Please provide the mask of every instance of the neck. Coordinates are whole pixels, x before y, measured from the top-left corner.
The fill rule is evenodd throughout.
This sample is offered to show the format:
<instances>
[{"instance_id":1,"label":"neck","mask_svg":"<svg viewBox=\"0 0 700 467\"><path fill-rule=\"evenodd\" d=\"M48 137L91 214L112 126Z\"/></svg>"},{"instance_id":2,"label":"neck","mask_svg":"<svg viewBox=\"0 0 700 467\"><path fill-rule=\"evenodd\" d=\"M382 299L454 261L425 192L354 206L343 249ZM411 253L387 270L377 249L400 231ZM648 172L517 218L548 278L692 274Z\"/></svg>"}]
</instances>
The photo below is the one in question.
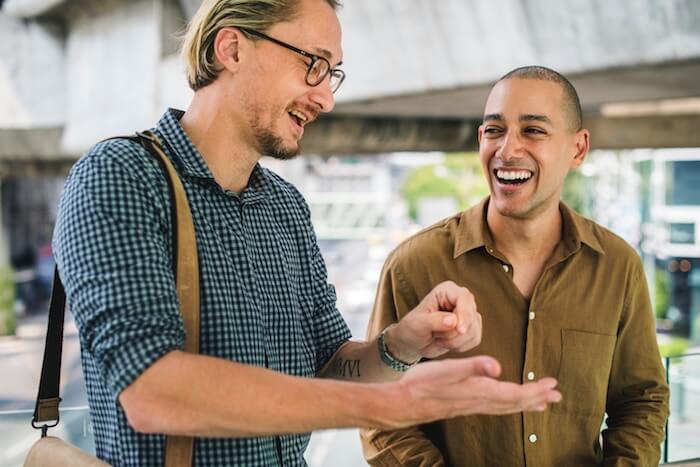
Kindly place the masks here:
<instances>
[{"instance_id":1,"label":"neck","mask_svg":"<svg viewBox=\"0 0 700 467\"><path fill-rule=\"evenodd\" d=\"M221 87L215 82L195 92L191 103L180 122L185 132L199 151L217 183L224 189L241 194L246 187L253 170L261 155L256 151L251 141L251 137L243 132L249 125L240 116L225 112L221 102L231 101L232 97L223 93Z\"/></svg>"},{"instance_id":2,"label":"neck","mask_svg":"<svg viewBox=\"0 0 700 467\"><path fill-rule=\"evenodd\" d=\"M511 261L519 259L531 261L546 261L551 255L562 237L562 220L560 211L557 203L546 210L537 214L535 217L522 219L505 216L499 213L493 203L489 203L487 211L487 223L493 237L496 249L501 252Z\"/></svg>"}]
</instances>

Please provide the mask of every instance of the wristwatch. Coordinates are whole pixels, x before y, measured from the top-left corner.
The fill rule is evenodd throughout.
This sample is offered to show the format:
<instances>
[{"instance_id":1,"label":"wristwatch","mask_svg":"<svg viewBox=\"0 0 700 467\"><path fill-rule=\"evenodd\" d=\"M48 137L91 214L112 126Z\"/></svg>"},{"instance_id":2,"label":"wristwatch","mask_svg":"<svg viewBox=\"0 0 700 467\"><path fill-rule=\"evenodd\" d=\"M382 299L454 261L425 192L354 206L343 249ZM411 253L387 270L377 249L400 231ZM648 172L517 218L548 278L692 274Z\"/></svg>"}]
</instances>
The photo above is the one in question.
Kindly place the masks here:
<instances>
[{"instance_id":1,"label":"wristwatch","mask_svg":"<svg viewBox=\"0 0 700 467\"><path fill-rule=\"evenodd\" d=\"M392 355L387 346L385 340L385 334L397 324L393 323L385 328L380 334L378 340L378 347L381 360L389 367L398 372L405 372L417 364L421 359L411 363L405 362Z\"/></svg>"}]
</instances>

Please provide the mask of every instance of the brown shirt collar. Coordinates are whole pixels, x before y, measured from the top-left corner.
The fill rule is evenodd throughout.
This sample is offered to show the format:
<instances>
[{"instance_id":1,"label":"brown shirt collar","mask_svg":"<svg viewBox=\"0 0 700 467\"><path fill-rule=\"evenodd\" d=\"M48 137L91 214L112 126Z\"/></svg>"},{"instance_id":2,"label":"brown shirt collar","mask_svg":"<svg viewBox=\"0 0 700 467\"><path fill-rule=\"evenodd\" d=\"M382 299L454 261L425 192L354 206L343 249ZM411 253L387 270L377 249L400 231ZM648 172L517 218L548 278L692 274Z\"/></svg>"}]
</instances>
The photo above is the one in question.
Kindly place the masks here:
<instances>
[{"instance_id":1,"label":"brown shirt collar","mask_svg":"<svg viewBox=\"0 0 700 467\"><path fill-rule=\"evenodd\" d=\"M459 232L455 235L454 252L454 258L474 249L483 247L493 249L493 238L486 222L486 215L489 197L485 197L480 203L465 211L460 215ZM560 202L560 211L562 215L563 227L563 236L562 243L565 250L564 257L578 251L582 243L602 255L606 254L594 231L592 223L572 210L562 202Z\"/></svg>"}]
</instances>

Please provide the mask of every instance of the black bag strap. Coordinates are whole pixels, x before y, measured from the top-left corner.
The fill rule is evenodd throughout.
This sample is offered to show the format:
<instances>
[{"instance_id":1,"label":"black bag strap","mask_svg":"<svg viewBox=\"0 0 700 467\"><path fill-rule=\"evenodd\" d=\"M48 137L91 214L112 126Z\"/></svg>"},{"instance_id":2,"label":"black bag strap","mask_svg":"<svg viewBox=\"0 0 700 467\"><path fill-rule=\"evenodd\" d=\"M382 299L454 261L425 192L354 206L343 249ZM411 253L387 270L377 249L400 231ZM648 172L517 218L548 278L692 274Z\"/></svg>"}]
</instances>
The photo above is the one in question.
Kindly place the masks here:
<instances>
[{"instance_id":1,"label":"black bag strap","mask_svg":"<svg viewBox=\"0 0 700 467\"><path fill-rule=\"evenodd\" d=\"M59 392L64 323L64 313L66 300L65 292L56 268L54 268L54 274L46 337L38 395L31 424L34 428L42 430L42 437L46 436L47 429L56 426L59 422L59 405L60 401ZM51 423L39 423L54 421Z\"/></svg>"}]
</instances>

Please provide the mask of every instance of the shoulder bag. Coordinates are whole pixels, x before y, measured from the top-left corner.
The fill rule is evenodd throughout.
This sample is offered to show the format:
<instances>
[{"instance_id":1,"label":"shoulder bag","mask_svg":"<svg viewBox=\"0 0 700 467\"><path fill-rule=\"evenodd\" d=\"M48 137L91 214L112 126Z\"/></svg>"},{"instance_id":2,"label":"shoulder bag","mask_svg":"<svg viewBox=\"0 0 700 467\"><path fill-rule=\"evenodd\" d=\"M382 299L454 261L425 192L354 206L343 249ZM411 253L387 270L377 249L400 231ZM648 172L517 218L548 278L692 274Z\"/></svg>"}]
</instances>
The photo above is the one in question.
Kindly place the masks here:
<instances>
[{"instance_id":1,"label":"shoulder bag","mask_svg":"<svg viewBox=\"0 0 700 467\"><path fill-rule=\"evenodd\" d=\"M98 467L109 465L99 459L56 437L47 436L47 430L59 424L59 391L64 318L66 299L64 289L56 268L54 277L45 347L37 400L31 424L35 428L41 430L41 438L31 448L25 460L24 467ZM184 188L173 165L164 152L159 138L153 132L148 131L124 138L141 144L159 163L165 174L169 185L173 216L173 241L176 286L186 333L185 352L199 353L199 271L196 240L192 216ZM165 467L191 467L193 462L194 439L190 437L166 436Z\"/></svg>"}]
</instances>

